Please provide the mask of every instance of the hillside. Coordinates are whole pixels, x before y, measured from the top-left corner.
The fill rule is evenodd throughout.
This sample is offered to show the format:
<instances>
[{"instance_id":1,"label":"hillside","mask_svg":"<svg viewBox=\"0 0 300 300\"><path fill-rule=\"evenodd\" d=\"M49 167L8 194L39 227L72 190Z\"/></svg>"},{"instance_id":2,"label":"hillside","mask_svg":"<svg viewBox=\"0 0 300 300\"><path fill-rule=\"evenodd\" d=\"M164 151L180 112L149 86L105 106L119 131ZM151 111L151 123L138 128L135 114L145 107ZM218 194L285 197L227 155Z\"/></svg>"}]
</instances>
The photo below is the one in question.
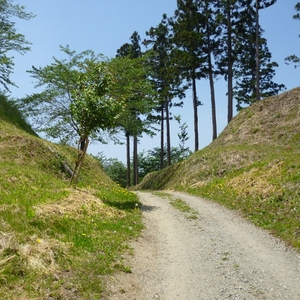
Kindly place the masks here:
<instances>
[{"instance_id":1,"label":"hillside","mask_svg":"<svg viewBox=\"0 0 300 300\"><path fill-rule=\"evenodd\" d=\"M0 94L0 119L7 122L16 127L23 130L28 133L37 136L36 134L23 118L19 111L10 103L7 100L5 96Z\"/></svg>"},{"instance_id":2,"label":"hillside","mask_svg":"<svg viewBox=\"0 0 300 300\"><path fill-rule=\"evenodd\" d=\"M70 147L53 144L38 137L26 123L16 109L7 102L4 96L0 102L0 224L0 299L99 299L105 289L106 275L121 270L127 272L131 270L123 263L123 255L130 250L128 244L129 240L139 234L142 227L140 211L135 209L138 202L137 196L119 187L104 173L99 161L90 156L86 157L78 185L74 187L69 186L70 176L63 167L63 163L73 168L77 155L77 150Z\"/></svg>"},{"instance_id":3,"label":"hillside","mask_svg":"<svg viewBox=\"0 0 300 300\"><path fill-rule=\"evenodd\" d=\"M294 145L299 147L300 141L300 87L276 96L270 97L262 101L256 103L250 107L241 111L225 129L215 142L211 144L212 148L218 145L235 145L239 144L256 145L267 144L271 146L282 146L286 145L290 146Z\"/></svg>"},{"instance_id":4,"label":"hillside","mask_svg":"<svg viewBox=\"0 0 300 300\"><path fill-rule=\"evenodd\" d=\"M207 147L195 153L186 160L178 164L169 167L159 172L149 174L137 188L142 189L168 189L183 190L196 195L219 202L230 208L238 210L245 216L258 225L270 230L288 243L300 249L300 161L299 157L300 151L300 87L276 96L260 101L243 110L233 119L216 140Z\"/></svg>"}]
</instances>

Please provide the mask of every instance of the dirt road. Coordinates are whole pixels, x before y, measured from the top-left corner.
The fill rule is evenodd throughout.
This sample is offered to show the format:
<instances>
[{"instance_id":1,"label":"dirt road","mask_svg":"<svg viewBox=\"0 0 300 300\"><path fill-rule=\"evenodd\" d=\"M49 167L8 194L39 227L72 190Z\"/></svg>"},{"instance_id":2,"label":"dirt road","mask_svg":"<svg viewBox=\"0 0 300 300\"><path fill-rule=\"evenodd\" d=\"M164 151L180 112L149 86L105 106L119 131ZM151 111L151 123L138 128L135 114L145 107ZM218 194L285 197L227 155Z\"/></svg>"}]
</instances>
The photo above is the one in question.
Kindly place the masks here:
<instances>
[{"instance_id":1,"label":"dirt road","mask_svg":"<svg viewBox=\"0 0 300 300\"><path fill-rule=\"evenodd\" d=\"M132 267L132 274L122 274L115 277L109 286L110 294L106 299L115 299L146 300L155 299L174 300L247 299L277 299L300 300L300 254L285 247L283 243L239 217L237 214L211 202L181 193L170 192L172 199L180 199L184 201L198 213L197 218L190 219L183 213L171 206L169 197L156 196L150 193L139 192L138 194L143 205L142 209L144 218L145 228L141 238L133 244L135 255L129 263Z\"/></svg>"}]
</instances>

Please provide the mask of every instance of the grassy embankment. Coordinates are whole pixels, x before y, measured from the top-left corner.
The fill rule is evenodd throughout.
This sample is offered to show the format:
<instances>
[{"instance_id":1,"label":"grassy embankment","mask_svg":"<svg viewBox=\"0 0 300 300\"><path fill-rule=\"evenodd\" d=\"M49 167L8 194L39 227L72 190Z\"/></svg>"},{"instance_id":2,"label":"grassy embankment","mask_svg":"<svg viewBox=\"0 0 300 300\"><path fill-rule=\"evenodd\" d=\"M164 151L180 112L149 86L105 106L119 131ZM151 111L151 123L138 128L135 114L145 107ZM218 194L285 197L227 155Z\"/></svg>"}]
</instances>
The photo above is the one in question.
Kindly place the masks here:
<instances>
[{"instance_id":1,"label":"grassy embankment","mask_svg":"<svg viewBox=\"0 0 300 300\"><path fill-rule=\"evenodd\" d=\"M130 272L130 268L123 261L123 254L132 252L127 242L137 236L142 228L140 211L135 209L138 202L136 195L116 185L104 173L98 161L89 156L86 158L78 186L75 188L69 187L69 176L62 167L63 162L73 167L77 153L75 149L50 143L37 137L18 112L6 102L5 97L0 96L0 272L0 299L99 299L105 289L105 275L118 271Z\"/></svg>"},{"instance_id":2,"label":"grassy embankment","mask_svg":"<svg viewBox=\"0 0 300 300\"><path fill-rule=\"evenodd\" d=\"M155 173L149 174L140 185L139 189L171 189L182 190L192 194L216 201L229 208L240 211L244 216L256 224L268 230L299 250L300 250L300 87L280 95L263 100L240 112L231 122L214 142L204 149L195 153L185 161Z\"/></svg>"}]
</instances>

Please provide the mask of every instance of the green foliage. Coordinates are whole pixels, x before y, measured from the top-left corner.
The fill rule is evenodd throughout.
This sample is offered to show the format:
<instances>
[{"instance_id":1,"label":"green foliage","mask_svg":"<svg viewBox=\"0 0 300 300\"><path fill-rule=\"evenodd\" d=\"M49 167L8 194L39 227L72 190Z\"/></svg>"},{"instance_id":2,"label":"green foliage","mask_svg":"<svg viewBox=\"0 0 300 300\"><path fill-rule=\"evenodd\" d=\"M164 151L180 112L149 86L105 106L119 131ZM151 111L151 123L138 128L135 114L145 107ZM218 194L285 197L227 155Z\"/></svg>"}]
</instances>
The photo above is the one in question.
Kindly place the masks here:
<instances>
[{"instance_id":1,"label":"green foliage","mask_svg":"<svg viewBox=\"0 0 300 300\"><path fill-rule=\"evenodd\" d=\"M141 179L149 173L160 170L160 163L161 149L157 147L155 149L149 150L145 153L145 151L140 153L139 153L138 157L139 165L139 174L141 178ZM188 157L191 153L189 150L182 152L182 149L177 147L171 147L171 162L172 164L176 164L178 162L182 161ZM167 167L168 163L167 164L166 153L166 149L164 149L164 163L163 167Z\"/></svg>"},{"instance_id":2,"label":"green foliage","mask_svg":"<svg viewBox=\"0 0 300 300\"><path fill-rule=\"evenodd\" d=\"M179 71L176 66L175 58L173 54L174 46L172 38L172 29L166 14L164 14L160 23L155 27L151 27L146 33L148 38L143 41L143 44L147 47L152 47L147 51L148 57L148 63L151 69L150 75L158 94L159 100L159 104L158 111L165 103L170 106L171 102L176 96L181 99L184 97L184 92L187 87L185 86L181 86L182 80L180 77ZM182 102L175 104L177 106L182 106Z\"/></svg>"},{"instance_id":3,"label":"green foliage","mask_svg":"<svg viewBox=\"0 0 300 300\"><path fill-rule=\"evenodd\" d=\"M19 106L28 117L29 115L33 124L38 127L40 131L44 132L48 138L57 139L64 143L72 143L82 137L95 136L101 132L115 126L117 116L122 107L120 99L116 100L109 97L108 89L111 82L111 74L108 67L108 63L102 55L95 55L93 51L84 51L78 54L67 47L61 47L61 51L67 55L68 59L59 60L55 58L52 64L42 68L33 67L29 72L33 78L37 81L36 87L42 88L43 91L20 100Z\"/></svg>"},{"instance_id":4,"label":"green foliage","mask_svg":"<svg viewBox=\"0 0 300 300\"><path fill-rule=\"evenodd\" d=\"M263 31L260 26L256 24L255 20L256 12L254 7L249 6L246 10L240 11L243 22L239 22L236 26L240 40L235 47L235 51L237 59L235 70L236 84L234 88L234 95L237 102L237 109L240 110L244 104L249 105L258 100L256 87L257 83L257 58L256 32L258 29L259 37L259 99L268 97L279 94L282 91L286 89L285 85L275 83L273 79L275 75L275 70L278 66L278 63L272 61L272 55L269 50L267 44L267 40L263 36ZM260 1L261 9L271 5L274 3Z\"/></svg>"},{"instance_id":5,"label":"green foliage","mask_svg":"<svg viewBox=\"0 0 300 300\"><path fill-rule=\"evenodd\" d=\"M173 42L176 46L174 53L174 60L179 69L180 77L188 83L188 85L192 87L194 126L194 138L195 152L199 149L198 115L198 106L203 104L197 94L197 89L196 80L206 78L207 76L207 47L204 46L205 42L205 29L208 22L203 13L199 11L199 5L198 1L190 0L179 0L177 3L177 8L174 14L174 18L170 21L172 26L173 34Z\"/></svg>"},{"instance_id":6,"label":"green foliage","mask_svg":"<svg viewBox=\"0 0 300 300\"><path fill-rule=\"evenodd\" d=\"M294 19L299 20L300 20L300 2L298 2L297 4L296 2L295 9L297 12L293 17Z\"/></svg>"},{"instance_id":7,"label":"green foliage","mask_svg":"<svg viewBox=\"0 0 300 300\"><path fill-rule=\"evenodd\" d=\"M188 132L187 129L188 127L186 122L185 121L182 125L181 122L181 117L182 116L178 115L173 118L178 122L180 130L180 133L177 134L179 139L179 148L181 153L180 157L181 156L177 161L180 161L188 157L191 153L191 152L188 147L185 147L186 142L189 140Z\"/></svg>"},{"instance_id":8,"label":"green foliage","mask_svg":"<svg viewBox=\"0 0 300 300\"><path fill-rule=\"evenodd\" d=\"M115 158L107 158L101 154L98 154L96 157L101 163L106 174L114 181L120 185L120 186L125 188L127 185L126 177L127 169L125 165L122 162Z\"/></svg>"},{"instance_id":9,"label":"green foliage","mask_svg":"<svg viewBox=\"0 0 300 300\"><path fill-rule=\"evenodd\" d=\"M0 47L0 84L9 92L9 85L17 86L16 84L10 80L10 76L13 71L13 57L9 56L12 50L22 54L30 50L30 43L26 41L25 36L22 34L18 33L15 27L15 22L11 21L12 18L15 17L26 20L28 20L34 17L31 13L27 13L24 6L21 6L17 4L13 4L14 0L0 0L0 25L1 23L0 38L1 42Z\"/></svg>"},{"instance_id":10,"label":"green foliage","mask_svg":"<svg viewBox=\"0 0 300 300\"><path fill-rule=\"evenodd\" d=\"M202 30L203 16L198 11L198 2L191 0L177 1L177 8L174 15L174 20L170 21L173 27L174 37L173 41L177 47L176 55L177 61L180 65L180 69L184 78L190 82L195 78L199 79L205 77L204 70L205 66L204 65L205 60L204 57L205 53L202 49L204 34Z\"/></svg>"},{"instance_id":11,"label":"green foliage","mask_svg":"<svg viewBox=\"0 0 300 300\"><path fill-rule=\"evenodd\" d=\"M119 98L117 102L113 97L109 97L110 85L112 80L107 63L94 61L94 57L92 60L86 60L82 63L76 62L80 67L79 73L78 71L75 80L77 87L69 89L72 99L70 106L70 111L73 119L78 125L78 133L80 137L87 137L99 130L106 130L115 127L117 123L118 115L121 111L122 107L122 102Z\"/></svg>"},{"instance_id":12,"label":"green foliage","mask_svg":"<svg viewBox=\"0 0 300 300\"><path fill-rule=\"evenodd\" d=\"M120 87L129 87L129 92L125 93L126 110L123 111L124 113L121 119L119 126L124 132L126 137L127 167L127 185L131 186L130 165L130 137L133 137L133 184L137 184L138 178L137 172L138 166L137 157L138 137L145 133L153 135L153 129L151 125L151 121L148 116L155 106L155 91L149 79L149 71L148 56L142 54L140 44L140 35L135 31L130 38L131 44L126 43L117 50L117 57L121 58L121 71L120 68L120 64L116 64L116 70L119 71L119 80L117 82L117 95L119 92Z\"/></svg>"},{"instance_id":13,"label":"green foliage","mask_svg":"<svg viewBox=\"0 0 300 300\"><path fill-rule=\"evenodd\" d=\"M139 113L144 114L153 108L151 102L153 91L152 86L147 79L147 69L143 59L116 58L109 61L101 55L95 55L93 51L84 51L78 54L67 47L60 48L69 58L60 60L54 58L54 62L48 66L38 68L34 67L29 72L37 81L36 87L43 88L42 92L19 100L19 106L32 120L33 124L46 134L48 138L57 139L64 143L71 143L80 137L92 136L97 139L101 139L100 134L104 131L123 125L137 131L141 123L139 118L134 124L131 116L133 107Z\"/></svg>"},{"instance_id":14,"label":"green foliage","mask_svg":"<svg viewBox=\"0 0 300 300\"><path fill-rule=\"evenodd\" d=\"M166 130L167 151L168 164L170 164L171 149L170 140L170 107L173 105L178 106L182 106L183 102L181 100L185 95L184 92L187 88L187 85L182 84L183 80L178 67L179 63L175 60L174 51L174 45L172 35L172 28L166 14L163 14L162 20L156 27L152 27L146 32L147 38L143 42L146 47L152 46L147 52L148 56L148 63L151 68L150 76L157 92L158 101L157 106L155 109L155 114L151 115L152 122L160 122L161 133L161 156L163 152L165 133L163 129L165 126ZM175 99L180 99L179 103L173 103ZM162 164L163 157L161 157L161 168L163 167Z\"/></svg>"},{"instance_id":15,"label":"green foliage","mask_svg":"<svg viewBox=\"0 0 300 300\"><path fill-rule=\"evenodd\" d=\"M96 157L101 163L106 174L114 181L123 187L127 186L126 176L127 172L127 168L122 162L115 158L107 158L101 154L98 154ZM138 153L139 171L138 169L139 176L139 180L142 180L147 174L160 169L160 148L154 148L153 150L145 151ZM172 164L182 161L192 153L187 148L183 152L181 147L171 147L171 156ZM167 165L166 154L165 156L164 154L164 167L168 166ZM167 150L165 148L165 155Z\"/></svg>"},{"instance_id":16,"label":"green foliage","mask_svg":"<svg viewBox=\"0 0 300 300\"><path fill-rule=\"evenodd\" d=\"M137 31L135 31L132 35L130 39L132 44L126 43L120 47L117 51L117 57L127 57L133 59L141 57L142 55L140 44L140 37Z\"/></svg>"},{"instance_id":17,"label":"green foliage","mask_svg":"<svg viewBox=\"0 0 300 300\"><path fill-rule=\"evenodd\" d=\"M110 96L115 99L119 99L124 103L123 108L118 121L118 126L133 136L137 136L144 132L150 133L149 126L151 127L147 120L140 115L147 115L155 107L155 92L151 83L148 78L148 74L149 70L146 64L146 57L132 58L126 56L124 57L118 57L111 60L110 65L110 69L112 73L113 81L109 93Z\"/></svg>"},{"instance_id":18,"label":"green foliage","mask_svg":"<svg viewBox=\"0 0 300 300\"><path fill-rule=\"evenodd\" d=\"M35 94L26 98L21 100L25 111L40 127L50 138L59 138L61 142L67 142L71 143L75 138L81 142L81 153L79 153L71 181L76 183L81 170L90 137L95 137L100 133L114 128L120 123L120 113L127 109L123 105L124 93L114 94L113 91L117 81L120 76L120 70L115 71L115 67L103 59L102 55L95 55L93 51L87 51L77 54L67 46L60 49L70 58L62 60L58 60L54 58L54 63L43 68L33 68L30 72L37 81L37 87L42 87L44 90L39 94Z\"/></svg>"}]
</instances>

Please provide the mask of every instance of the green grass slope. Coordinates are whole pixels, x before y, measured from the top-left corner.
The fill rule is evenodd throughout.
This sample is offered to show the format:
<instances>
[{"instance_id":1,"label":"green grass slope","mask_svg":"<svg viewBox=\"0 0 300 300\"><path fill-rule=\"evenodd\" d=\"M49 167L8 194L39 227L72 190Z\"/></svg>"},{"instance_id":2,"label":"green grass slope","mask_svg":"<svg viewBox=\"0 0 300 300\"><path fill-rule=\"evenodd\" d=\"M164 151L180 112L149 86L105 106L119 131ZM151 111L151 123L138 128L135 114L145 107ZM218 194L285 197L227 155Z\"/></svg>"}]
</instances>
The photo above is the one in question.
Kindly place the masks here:
<instances>
[{"instance_id":1,"label":"green grass slope","mask_svg":"<svg viewBox=\"0 0 300 300\"><path fill-rule=\"evenodd\" d=\"M241 111L230 123L215 141L204 149L195 153L186 160L161 171L147 175L138 188L143 189L170 189L183 190L196 195L219 202L231 209L235 209L258 225L269 230L296 248L300 249L300 87L256 103L250 107Z\"/></svg>"},{"instance_id":2,"label":"green grass slope","mask_svg":"<svg viewBox=\"0 0 300 300\"><path fill-rule=\"evenodd\" d=\"M20 129L21 129L30 134L35 135L37 136L30 126L23 118L20 112L9 102L5 96L0 94L0 119L9 123Z\"/></svg>"},{"instance_id":3,"label":"green grass slope","mask_svg":"<svg viewBox=\"0 0 300 300\"><path fill-rule=\"evenodd\" d=\"M105 290L106 275L118 271L131 271L123 262L123 254L129 251L128 241L139 234L142 227L140 211L136 207L138 200L135 194L121 188L113 182L103 171L100 163L91 156L87 156L76 188L69 187L69 174L64 171L63 163L73 167L78 151L70 147L55 145L36 136L14 108L2 99L0 107L0 274L0 299L99 299Z\"/></svg>"}]
</instances>

